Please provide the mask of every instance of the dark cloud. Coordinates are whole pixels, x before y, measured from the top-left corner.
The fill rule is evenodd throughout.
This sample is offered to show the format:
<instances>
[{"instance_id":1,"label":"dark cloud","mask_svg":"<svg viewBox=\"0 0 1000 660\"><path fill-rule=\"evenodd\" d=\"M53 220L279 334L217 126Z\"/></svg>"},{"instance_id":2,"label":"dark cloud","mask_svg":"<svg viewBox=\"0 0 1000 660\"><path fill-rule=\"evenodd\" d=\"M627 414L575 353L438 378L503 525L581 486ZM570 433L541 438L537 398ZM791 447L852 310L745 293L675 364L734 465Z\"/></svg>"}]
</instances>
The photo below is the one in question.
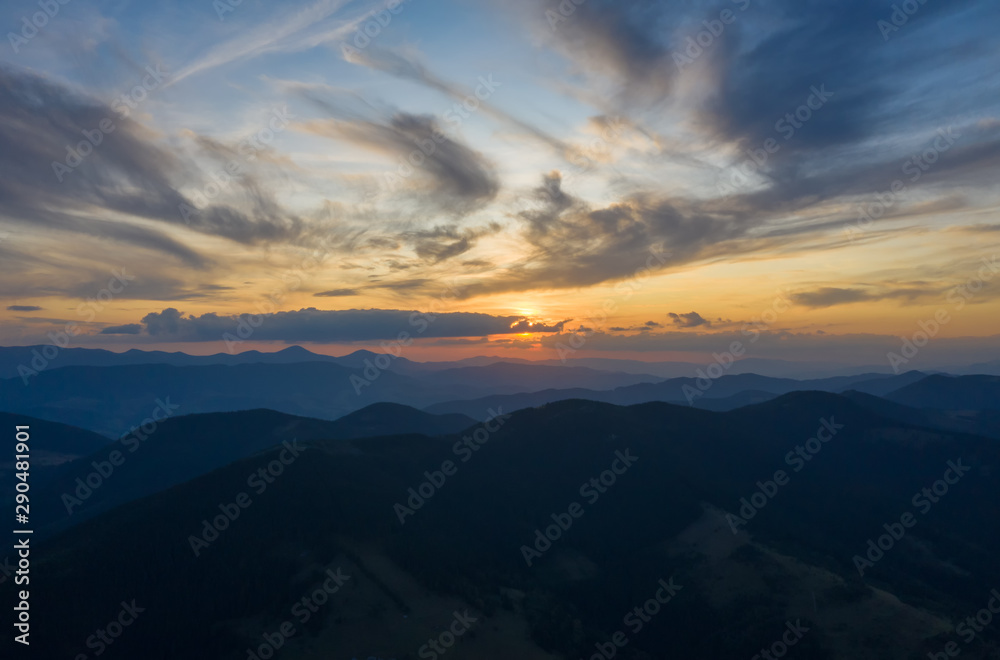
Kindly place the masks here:
<instances>
[{"instance_id":1,"label":"dark cloud","mask_svg":"<svg viewBox=\"0 0 1000 660\"><path fill-rule=\"evenodd\" d=\"M846 304L883 300L900 299L912 301L931 296L945 296L946 289L938 287L915 287L895 289L871 290L852 288L823 287L815 290L795 293L790 295L791 300L796 304L812 308L823 308Z\"/></svg>"},{"instance_id":2,"label":"dark cloud","mask_svg":"<svg viewBox=\"0 0 1000 660\"><path fill-rule=\"evenodd\" d=\"M341 135L356 142L388 151L406 160L403 172L409 168L418 174L425 173L436 183L435 191L453 196L462 200L487 201L495 197L499 189L499 184L494 167L484 156L444 134L434 118L398 112L386 125L364 121L351 124L342 124L337 128Z\"/></svg>"},{"instance_id":3,"label":"dark cloud","mask_svg":"<svg viewBox=\"0 0 1000 660\"><path fill-rule=\"evenodd\" d=\"M797 293L790 296L793 301L797 304L813 308L821 308L844 304L866 301L873 299L872 294L860 289L850 289L825 287L817 290Z\"/></svg>"},{"instance_id":4,"label":"dark cloud","mask_svg":"<svg viewBox=\"0 0 1000 660\"><path fill-rule=\"evenodd\" d=\"M245 324L253 329L252 338L259 341L308 342L325 343L394 340L404 331L411 337L449 338L526 333L547 333L562 332L567 321L551 324L538 323L520 316L496 316L478 313L457 312L432 314L415 311L374 309L322 310L311 308L277 313L266 316L247 315L223 316L213 313L186 316L174 307L148 314L141 320L147 334L163 341L220 341L226 333L236 337L238 325Z\"/></svg>"},{"instance_id":5,"label":"dark cloud","mask_svg":"<svg viewBox=\"0 0 1000 660\"><path fill-rule=\"evenodd\" d=\"M419 230L408 233L405 237L411 241L418 257L432 263L437 263L463 254L471 249L479 238L500 231L500 225L492 223L486 227L480 228L468 228L460 229L454 225L448 226L441 226L428 230Z\"/></svg>"},{"instance_id":6,"label":"dark cloud","mask_svg":"<svg viewBox=\"0 0 1000 660\"><path fill-rule=\"evenodd\" d=\"M300 89L299 94L332 116L333 120L309 123L310 129L322 135L350 141L361 146L391 155L395 161L384 175L394 188L413 175L434 181L433 192L450 197L462 203L480 203L491 200L497 195L500 186L493 164L482 155L445 133L437 119L431 116L396 112L383 119L371 118L373 108L367 108L364 116L341 102L332 102L311 89Z\"/></svg>"},{"instance_id":7,"label":"dark cloud","mask_svg":"<svg viewBox=\"0 0 1000 660\"><path fill-rule=\"evenodd\" d=\"M5 218L35 226L84 234L169 254L191 267L205 268L211 259L156 228L108 218L117 214L155 221L167 226L186 226L193 230L247 244L297 241L305 234L302 220L281 210L253 177L241 177L232 184L233 193L240 191L248 212L222 203L212 203L184 221L181 205L195 209L198 204L177 189L183 181L202 188L213 180L169 148L152 142L152 134L132 119L94 99L80 95L37 74L10 68L0 68L0 200ZM220 153L220 146L202 140L203 149Z\"/></svg>"},{"instance_id":8,"label":"dark cloud","mask_svg":"<svg viewBox=\"0 0 1000 660\"><path fill-rule=\"evenodd\" d=\"M562 189L561 174L555 172L544 176L543 185L533 191L534 206L520 213L522 237L528 256L486 279L471 283L464 290L463 296L536 288L575 288L657 271L710 255L727 252L726 242L741 239L765 220L737 210L704 211L681 199L669 199L638 192L608 206L596 207L571 196ZM736 243L727 249L737 250Z\"/></svg>"},{"instance_id":9,"label":"dark cloud","mask_svg":"<svg viewBox=\"0 0 1000 660\"><path fill-rule=\"evenodd\" d=\"M982 224L970 225L952 228L953 231L961 231L971 233L985 233L1000 232L1000 223L995 224L983 223Z\"/></svg>"},{"instance_id":10,"label":"dark cloud","mask_svg":"<svg viewBox=\"0 0 1000 660\"><path fill-rule=\"evenodd\" d=\"M608 330L612 332L650 332L658 328L664 327L663 325L653 321L647 321L646 323L640 326L626 327L612 327Z\"/></svg>"},{"instance_id":11,"label":"dark cloud","mask_svg":"<svg viewBox=\"0 0 1000 660\"><path fill-rule=\"evenodd\" d=\"M618 105L625 106L641 103L658 103L669 93L676 77L676 70L667 36L676 30L680 16L674 5L653 0L590 0L570 3L557 0L522 0L518 2L504 2L504 7L516 7L523 21L547 44L551 44L571 62L574 68L584 74L610 80L619 94ZM572 7L572 13L567 14L566 7Z\"/></svg>"},{"instance_id":12,"label":"dark cloud","mask_svg":"<svg viewBox=\"0 0 1000 660\"><path fill-rule=\"evenodd\" d=\"M25 312L30 312L41 311L44 309L40 306L26 305L9 305L6 309L10 311Z\"/></svg>"},{"instance_id":13,"label":"dark cloud","mask_svg":"<svg viewBox=\"0 0 1000 660\"><path fill-rule=\"evenodd\" d=\"M672 312L668 314L675 326L681 328L691 328L703 326L710 327L712 323L708 320L704 319L701 315L693 311L692 312L679 314Z\"/></svg>"},{"instance_id":14,"label":"dark cloud","mask_svg":"<svg viewBox=\"0 0 1000 660\"><path fill-rule=\"evenodd\" d=\"M718 62L719 87L708 108L722 137L756 147L768 138L784 139L775 129L777 122L806 103L813 87L825 86L834 96L821 108L812 112L805 129L800 125L793 139L783 146L784 150L824 146L857 140L878 129L883 100L895 92L895 84L872 72L882 69L887 53L880 47L878 33L871 30L886 9L885 3L869 0L849 0L835 5L823 3L800 3L783 0L749 10L766 12L781 26L765 35L763 40L748 48L735 42L731 48L718 50L725 58ZM737 29L729 31L729 41L738 42L744 33Z\"/></svg>"},{"instance_id":15,"label":"dark cloud","mask_svg":"<svg viewBox=\"0 0 1000 660\"><path fill-rule=\"evenodd\" d=\"M104 327L100 332L100 334L113 335L137 335L141 333L143 329L143 325L139 324L126 324L124 325Z\"/></svg>"},{"instance_id":16,"label":"dark cloud","mask_svg":"<svg viewBox=\"0 0 1000 660\"><path fill-rule=\"evenodd\" d=\"M873 184L885 189L898 177L904 160L917 149L901 146L921 134L933 141L936 128L969 123L969 116L958 115L947 99L965 92L965 71L996 68L996 50L968 48L964 45L990 39L985 26L1000 18L999 6L965 1L923 4L903 28L884 39L877 22L889 19L894 7L878 0L851 0L834 4L777 0L768 4L756 3L746 12L746 19L765 21L774 28L751 33L743 20L723 35L723 48L714 47L710 79L716 83L705 106L705 128L713 139L736 147L738 165L761 170L756 183L766 188L755 201L772 203L772 210L822 202L838 196L874 194ZM969 140L964 154L950 152L920 185L947 177L986 158L996 166L996 138ZM984 164L978 163L978 175L970 170L961 177L963 185L982 175ZM822 88L832 96L819 107L813 91ZM769 156L761 150L767 140L775 140L779 151ZM972 111L974 116L997 101L994 95ZM767 159L760 167L750 161L751 150ZM934 85L922 84L933 70Z\"/></svg>"},{"instance_id":17,"label":"dark cloud","mask_svg":"<svg viewBox=\"0 0 1000 660\"><path fill-rule=\"evenodd\" d=\"M356 289L342 288L312 294L316 297L345 297L356 296L360 294L360 291Z\"/></svg>"},{"instance_id":18,"label":"dark cloud","mask_svg":"<svg viewBox=\"0 0 1000 660\"><path fill-rule=\"evenodd\" d=\"M474 89L466 89L446 81L433 73L419 61L409 55L382 48L368 48L353 55L348 61L378 70L393 76L419 83L446 95L461 103L467 101L481 111L544 143L561 155L568 155L572 151L567 144L535 126L508 113L488 102L489 97L505 83L501 80L493 80L492 74L482 78ZM469 110L463 110L460 114L463 118ZM462 123L455 114L457 123Z\"/></svg>"}]
</instances>

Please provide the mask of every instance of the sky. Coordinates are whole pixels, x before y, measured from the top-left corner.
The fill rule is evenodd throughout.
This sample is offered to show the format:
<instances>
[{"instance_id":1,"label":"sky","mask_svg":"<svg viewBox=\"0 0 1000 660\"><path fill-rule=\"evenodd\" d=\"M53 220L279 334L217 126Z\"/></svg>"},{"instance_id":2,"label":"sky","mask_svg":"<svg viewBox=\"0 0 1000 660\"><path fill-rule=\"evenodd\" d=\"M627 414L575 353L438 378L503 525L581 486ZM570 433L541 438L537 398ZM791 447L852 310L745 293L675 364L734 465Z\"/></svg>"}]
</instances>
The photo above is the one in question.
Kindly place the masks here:
<instances>
[{"instance_id":1,"label":"sky","mask_svg":"<svg viewBox=\"0 0 1000 660\"><path fill-rule=\"evenodd\" d=\"M740 0L714 2L463 0L265 2L36 0L0 4L0 344L184 350L193 354L302 346L337 355L362 347L399 351L416 360L498 355L536 359L595 356L704 362L739 345L750 357L881 365L915 341L911 366L967 364L1000 359L1000 237L998 171L1000 160L1000 6L993 2Z\"/></svg>"}]
</instances>

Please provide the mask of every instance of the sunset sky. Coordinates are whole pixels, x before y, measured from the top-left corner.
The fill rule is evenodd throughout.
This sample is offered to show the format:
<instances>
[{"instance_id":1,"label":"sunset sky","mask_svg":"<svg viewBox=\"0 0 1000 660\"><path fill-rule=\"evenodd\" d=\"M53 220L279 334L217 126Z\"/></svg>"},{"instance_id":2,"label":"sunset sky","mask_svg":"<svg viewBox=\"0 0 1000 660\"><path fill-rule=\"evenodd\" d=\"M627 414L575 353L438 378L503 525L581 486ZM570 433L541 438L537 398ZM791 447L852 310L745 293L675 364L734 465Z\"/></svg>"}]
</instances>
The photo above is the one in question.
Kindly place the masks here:
<instances>
[{"instance_id":1,"label":"sunset sky","mask_svg":"<svg viewBox=\"0 0 1000 660\"><path fill-rule=\"evenodd\" d=\"M147 2L71 0L48 17L32 2L3 3L0 14L0 190L0 345L42 344L72 323L79 327L72 346L219 352L243 315L268 312L236 350L277 350L291 343L336 355L408 334L417 340L405 349L417 361L493 354L550 360L577 330L587 337L576 355L701 361L742 338L756 357L877 365L942 311L948 316L915 368L1000 359L1000 55L986 38L1000 26L998 3L965 1L892 3L888 1L725 0L718 2L467 0L268 2Z\"/></svg>"}]
</instances>

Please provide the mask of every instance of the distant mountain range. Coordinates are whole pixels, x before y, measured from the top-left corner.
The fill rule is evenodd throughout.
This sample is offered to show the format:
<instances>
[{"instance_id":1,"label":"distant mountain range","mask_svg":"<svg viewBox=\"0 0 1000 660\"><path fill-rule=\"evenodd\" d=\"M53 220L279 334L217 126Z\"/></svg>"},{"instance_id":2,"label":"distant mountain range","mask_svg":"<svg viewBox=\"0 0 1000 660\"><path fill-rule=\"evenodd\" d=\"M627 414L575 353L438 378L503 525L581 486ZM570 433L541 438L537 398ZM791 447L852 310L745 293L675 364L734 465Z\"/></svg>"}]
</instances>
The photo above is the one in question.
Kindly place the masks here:
<instances>
[{"instance_id":1,"label":"distant mountain range","mask_svg":"<svg viewBox=\"0 0 1000 660\"><path fill-rule=\"evenodd\" d=\"M230 365L259 363L274 364L288 364L302 362L329 362L353 368L364 368L364 361L376 359L381 354L363 349L343 356L333 357L312 352L300 346L293 346L273 352L247 351L235 354L221 353L205 356L191 355L180 352L148 351L133 349L120 353L99 349L63 348L50 360L44 356L51 354L53 347L38 346L0 347L0 379L19 377L20 366L38 371L40 366L55 368L74 366L116 366L146 364L166 364L176 366ZM651 362L609 358L579 358L531 360L498 356L483 356L446 362L415 362L402 356L393 359L390 370L405 374L421 373L466 367L483 367L498 363L568 367L582 367L599 371L664 378L695 377L697 369L705 369L706 364L670 361ZM846 366L841 364L816 362L808 363L748 357L737 361L726 373L730 375L749 373L779 378L806 379L853 375L859 373L892 374L889 365ZM942 368L936 371L958 375L1000 375L1000 359L973 365L959 365Z\"/></svg>"},{"instance_id":2,"label":"distant mountain range","mask_svg":"<svg viewBox=\"0 0 1000 660\"><path fill-rule=\"evenodd\" d=\"M297 346L275 353L248 353L199 357L176 353L112 352L69 348L25 383L20 377L0 380L0 409L84 428L114 439L143 423L161 401L169 401L181 415L267 408L291 415L333 420L375 403L393 403L424 409L435 414L457 414L481 421L490 409L516 410L574 398L626 405L655 401L677 403L715 411L731 410L795 391L856 392L874 395L916 409L936 409L942 413L920 417L923 422L941 429L961 430L996 437L998 376L953 376L913 371L897 375L872 372L804 380L748 374L727 374L713 380L689 376L666 379L650 374L608 371L588 367L509 361L477 365L475 360L452 363L419 363L364 351L337 358L318 356ZM26 349L0 349L0 361L9 366L16 359L24 359ZM612 367L615 361L587 361L588 365ZM72 361L97 362L101 365L69 366Z\"/></svg>"},{"instance_id":3,"label":"distant mountain range","mask_svg":"<svg viewBox=\"0 0 1000 660\"><path fill-rule=\"evenodd\" d=\"M556 401L575 398L601 401L618 405L630 405L647 402L662 401L716 410L728 410L796 391L810 391L841 392L851 390L884 395L925 378L926 374L914 371L895 376L875 374L869 374L808 380L781 379L751 374L723 376L714 380L702 380L688 377L671 379L657 383L632 385L605 391L598 391L576 388L565 390L550 389L542 391L509 395L495 395L476 399L445 402L429 406L427 410L434 413L461 412L468 415L470 411L492 407L503 406L510 410L537 406Z\"/></svg>"},{"instance_id":4,"label":"distant mountain range","mask_svg":"<svg viewBox=\"0 0 1000 660\"><path fill-rule=\"evenodd\" d=\"M587 369L501 363L485 367L470 367L408 375L362 364L353 368L329 361L278 363L250 363L230 365L177 366L162 364L140 364L120 366L77 366L45 369L25 385L20 378L0 380L0 410L14 411L82 427L116 438L146 418L159 401L168 398L184 414L268 408L291 414L332 420L376 402L391 402L420 407L465 396L521 392L575 382L599 388L642 382L643 376L603 372ZM487 413L485 408L474 415L480 419Z\"/></svg>"}]
</instances>

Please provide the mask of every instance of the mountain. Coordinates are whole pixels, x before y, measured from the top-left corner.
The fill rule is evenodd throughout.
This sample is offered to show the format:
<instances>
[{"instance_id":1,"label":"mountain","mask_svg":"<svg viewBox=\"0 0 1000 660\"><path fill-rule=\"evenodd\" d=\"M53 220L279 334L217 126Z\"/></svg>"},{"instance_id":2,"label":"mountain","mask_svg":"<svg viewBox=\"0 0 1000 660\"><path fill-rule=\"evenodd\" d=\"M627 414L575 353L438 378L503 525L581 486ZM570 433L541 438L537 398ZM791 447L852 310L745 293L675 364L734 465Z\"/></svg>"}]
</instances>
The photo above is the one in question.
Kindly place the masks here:
<instances>
[{"instance_id":1,"label":"mountain","mask_svg":"<svg viewBox=\"0 0 1000 660\"><path fill-rule=\"evenodd\" d=\"M490 396L473 399L466 399L437 403L426 407L424 411L435 414L461 414L470 416L491 409L505 412L511 412L528 408L534 408L547 404L570 399L579 399L606 402L616 396L614 392L603 392L580 388L570 389L550 389L534 392Z\"/></svg>"},{"instance_id":2,"label":"mountain","mask_svg":"<svg viewBox=\"0 0 1000 660\"><path fill-rule=\"evenodd\" d=\"M436 415L403 405L390 403L376 403L344 416L332 423L329 437L347 439L412 433L433 436L457 433L480 423L472 417L459 414L448 414Z\"/></svg>"},{"instance_id":3,"label":"mountain","mask_svg":"<svg viewBox=\"0 0 1000 660\"><path fill-rule=\"evenodd\" d=\"M268 410L190 415L165 420L149 433L131 434L86 456L64 464L34 501L49 531L65 528L126 502L161 491L277 445L322 439L331 441L410 433L432 436L456 433L477 424L475 420L459 415L434 415L401 405L382 403L369 406L332 422L292 416ZM112 452L117 452L119 459L113 460Z\"/></svg>"},{"instance_id":4,"label":"mountain","mask_svg":"<svg viewBox=\"0 0 1000 660\"><path fill-rule=\"evenodd\" d=\"M462 386L474 390L491 390L497 394L534 391L542 389L554 389L572 387L597 390L608 390L620 387L644 383L659 382L660 378L647 374L616 373L581 367L570 367L500 362L483 366L473 366L435 371L422 375L421 380L425 382Z\"/></svg>"},{"instance_id":5,"label":"mountain","mask_svg":"<svg viewBox=\"0 0 1000 660\"><path fill-rule=\"evenodd\" d=\"M675 378L656 383L643 383L602 391L579 387L563 390L553 389L508 395L497 395L437 403L426 407L426 411L438 414L453 412L469 415L490 408L508 411L537 406L562 400L578 398L621 405L629 405L657 401L687 405L717 411L730 410L795 391L815 391L838 392L859 388L880 391L892 391L926 376L919 372L908 372L898 376L871 374L870 373L809 380L780 379L752 374L725 375L713 380L693 378Z\"/></svg>"},{"instance_id":6,"label":"mountain","mask_svg":"<svg viewBox=\"0 0 1000 660\"><path fill-rule=\"evenodd\" d=\"M272 352L249 351L201 356L177 352L130 350L119 353L100 349L64 348L51 357L52 346L37 345L21 347L0 347L0 379L20 377L18 367L36 370L76 366L121 366L141 364L165 364L176 366L228 365L265 363L270 364L288 364L300 362L328 362L363 370L366 360L373 361L385 353L362 349L343 356L330 356L317 353L296 345ZM707 364L670 361L651 362L611 358L577 358L533 360L500 356L480 356L452 361L416 362L401 356L392 360L391 370L401 374L408 375L468 367L483 367L499 363L526 365L587 368L598 371L638 375L651 379L694 377L697 370L706 368ZM728 370L728 374L752 373L771 377L800 379L848 376L860 373L888 375L891 369L886 365L846 366L836 363L802 362L748 357L739 360ZM958 374L996 374L999 361L974 365L949 367L945 371Z\"/></svg>"},{"instance_id":7,"label":"mountain","mask_svg":"<svg viewBox=\"0 0 1000 660\"><path fill-rule=\"evenodd\" d=\"M701 398L694 401L693 406L705 410L724 412L772 400L780 395L769 392L750 390L746 390L730 396L719 398Z\"/></svg>"},{"instance_id":8,"label":"mountain","mask_svg":"<svg viewBox=\"0 0 1000 660\"><path fill-rule=\"evenodd\" d=\"M15 427L27 426L31 480L31 484L37 487L49 479L57 467L94 452L106 446L111 442L109 438L78 428L64 424L52 422L24 415L0 412L0 427L10 431L10 449L0 456L0 482L7 484L15 470ZM6 498L9 493L5 492L2 496Z\"/></svg>"},{"instance_id":9,"label":"mountain","mask_svg":"<svg viewBox=\"0 0 1000 660\"><path fill-rule=\"evenodd\" d=\"M648 381L656 377L529 364L519 365L502 363L405 375L392 370L406 358L390 358L361 350L332 362L255 363L226 365L176 366L160 364L47 368L24 384L20 378L0 380L0 409L74 425L114 437L141 423L162 400L168 400L183 414L268 408L291 414L332 420L377 401L420 407L461 397L524 392L554 384L582 383L599 389ZM486 413L485 407L468 416L480 420Z\"/></svg>"},{"instance_id":10,"label":"mountain","mask_svg":"<svg viewBox=\"0 0 1000 660\"><path fill-rule=\"evenodd\" d=\"M942 410L983 410L1000 411L1000 376L980 375L962 376L933 375L891 392L886 396L892 401L916 408L932 408Z\"/></svg>"},{"instance_id":11,"label":"mountain","mask_svg":"<svg viewBox=\"0 0 1000 660\"><path fill-rule=\"evenodd\" d=\"M552 366L583 367L597 370L642 375L651 375L661 378L693 377L697 370L707 368L705 363L669 361L657 361L653 362L612 358L578 358L531 360L498 356L478 356L450 362L411 362L404 368L417 371L446 369L467 366L484 366L499 362L518 364L536 364ZM744 358L736 361L727 373L734 374L751 373L778 378L802 379L806 378L848 376L859 373L890 374L891 368L887 365L847 366L838 363L800 362L760 358Z\"/></svg>"},{"instance_id":12,"label":"mountain","mask_svg":"<svg viewBox=\"0 0 1000 660\"><path fill-rule=\"evenodd\" d=\"M20 378L19 366L40 372L44 369L74 366L122 366L142 364L165 364L175 366L227 365L261 363L285 364L298 362L315 361L337 362L337 358L314 353L297 345L275 352L247 351L235 354L223 353L205 356L193 355L180 352L144 351L133 349L120 353L99 349L71 348L61 349L51 358L52 346L37 345L21 347L0 347L0 378Z\"/></svg>"},{"instance_id":13,"label":"mountain","mask_svg":"<svg viewBox=\"0 0 1000 660\"><path fill-rule=\"evenodd\" d=\"M909 371L895 376L875 376L858 378L849 383L845 383L844 392L848 388L852 390L882 397L901 388L926 378L929 374L919 371Z\"/></svg>"},{"instance_id":14,"label":"mountain","mask_svg":"<svg viewBox=\"0 0 1000 660\"><path fill-rule=\"evenodd\" d=\"M0 380L0 409L63 422L115 437L140 424L165 403L176 407L176 415L267 408L290 414L333 420L375 402L392 402L422 406L467 392L467 387L423 383L390 371L373 370L367 373L332 363L303 362L287 364L248 364L228 366L217 365L182 367L155 364L108 367L68 367L43 371L26 386L18 379Z\"/></svg>"},{"instance_id":15,"label":"mountain","mask_svg":"<svg viewBox=\"0 0 1000 660\"><path fill-rule=\"evenodd\" d=\"M38 657L72 657L85 639L133 600L145 613L105 651L108 658L240 660L274 654L265 644L280 644L281 658L433 656L427 645L451 628L454 658L580 658L611 648L622 659L751 657L792 629L796 658L905 659L925 657L957 639L955 624L984 606L1000 576L995 556L1000 530L986 523L1000 516L1000 446L990 439L939 432L885 419L839 395L801 391L724 414L658 403L623 407L575 399L524 410L499 420L466 454L460 437L399 436L347 441L312 441L294 458L278 447L90 520L34 548L33 619L39 630L61 630L38 638ZM1000 651L995 630L984 628L962 657L988 659ZM255 489L249 479L283 456L289 459L267 487ZM881 536L889 541L860 576L857 562ZM950 484L932 503L910 497L946 478ZM909 512L915 522L905 528L899 520Z\"/></svg>"},{"instance_id":16,"label":"mountain","mask_svg":"<svg viewBox=\"0 0 1000 660\"><path fill-rule=\"evenodd\" d=\"M950 373L960 375L989 375L1000 376L1000 359L996 359L990 361L977 363L966 366L949 367L942 370Z\"/></svg>"},{"instance_id":17,"label":"mountain","mask_svg":"<svg viewBox=\"0 0 1000 660\"><path fill-rule=\"evenodd\" d=\"M930 409L919 409L897 403L885 398L851 390L843 395L865 408L888 419L914 424L938 430L984 436L1000 440L1000 411L990 410L964 410L954 411Z\"/></svg>"}]
</instances>

